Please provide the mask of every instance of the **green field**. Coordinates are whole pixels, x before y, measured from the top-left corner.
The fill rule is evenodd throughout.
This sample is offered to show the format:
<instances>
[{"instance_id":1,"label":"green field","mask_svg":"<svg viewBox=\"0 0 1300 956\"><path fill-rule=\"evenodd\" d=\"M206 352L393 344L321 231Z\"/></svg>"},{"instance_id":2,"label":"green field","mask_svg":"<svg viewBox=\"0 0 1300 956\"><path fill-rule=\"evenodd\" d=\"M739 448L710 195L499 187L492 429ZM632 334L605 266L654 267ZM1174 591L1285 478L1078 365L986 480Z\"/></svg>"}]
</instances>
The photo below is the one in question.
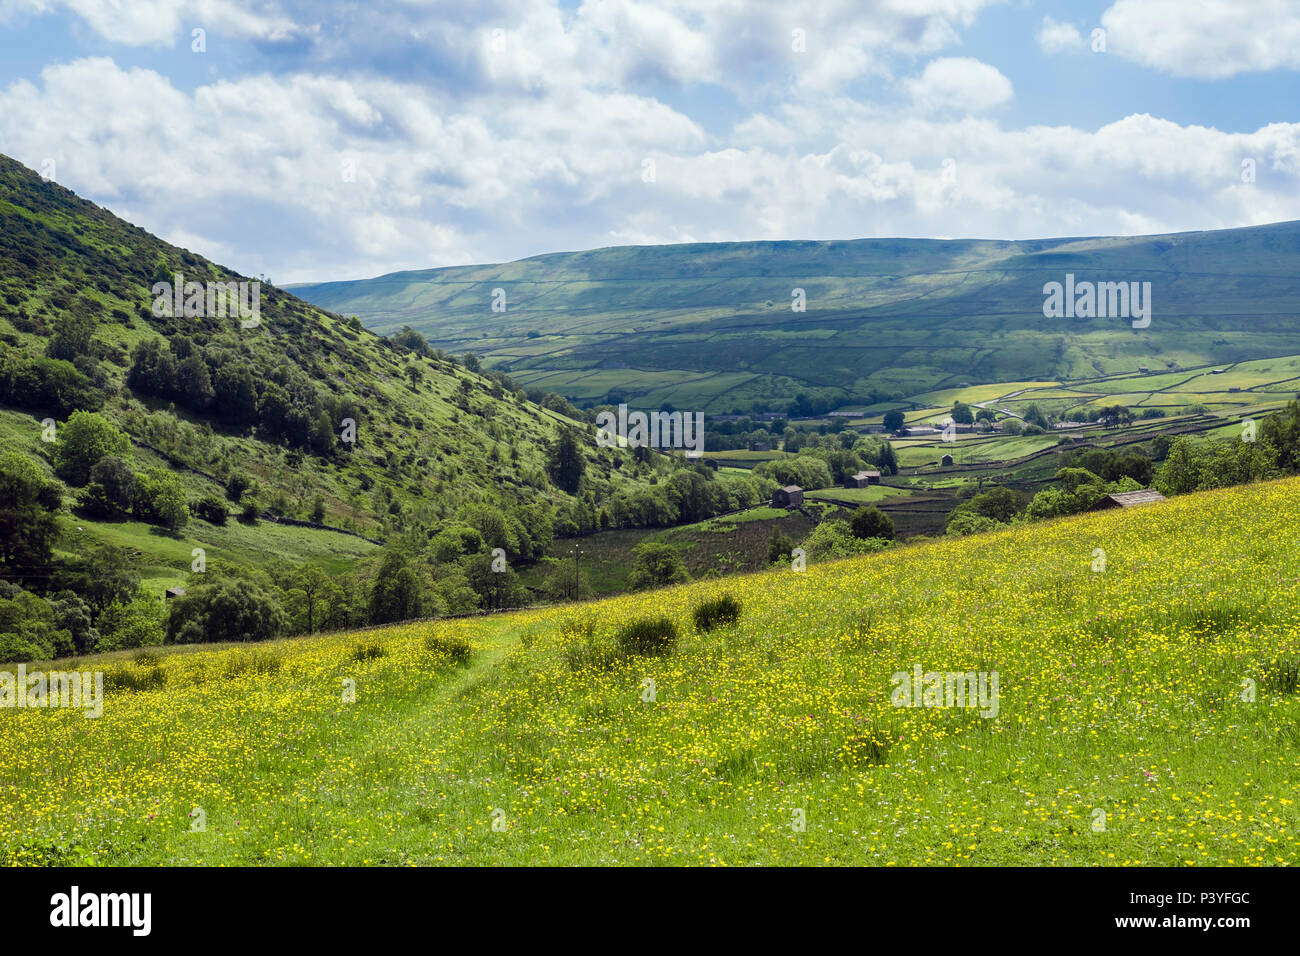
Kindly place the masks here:
<instances>
[{"instance_id":1,"label":"green field","mask_svg":"<svg viewBox=\"0 0 1300 956\"><path fill-rule=\"evenodd\" d=\"M561 609L402 626L247 647L84 660L77 666L108 671L102 718L60 710L0 710L0 858L9 863L163 864L463 864L1290 865L1300 860L1300 697L1297 693L1300 574L1293 533L1300 516L1300 480L1192 495L1138 510L1082 516L985 535L892 549L869 557L691 585ZM984 674L987 696L940 706L899 706L898 681L916 670ZM668 615L682 634L675 652L657 657L619 653L616 629L643 615ZM740 598L741 621L704 634L690 622L695 604L725 592ZM472 648L464 664L447 651L462 639ZM1103 574L1091 570L1097 547L1110 557ZM355 683L355 702L344 699L344 677Z\"/></svg>"}]
</instances>

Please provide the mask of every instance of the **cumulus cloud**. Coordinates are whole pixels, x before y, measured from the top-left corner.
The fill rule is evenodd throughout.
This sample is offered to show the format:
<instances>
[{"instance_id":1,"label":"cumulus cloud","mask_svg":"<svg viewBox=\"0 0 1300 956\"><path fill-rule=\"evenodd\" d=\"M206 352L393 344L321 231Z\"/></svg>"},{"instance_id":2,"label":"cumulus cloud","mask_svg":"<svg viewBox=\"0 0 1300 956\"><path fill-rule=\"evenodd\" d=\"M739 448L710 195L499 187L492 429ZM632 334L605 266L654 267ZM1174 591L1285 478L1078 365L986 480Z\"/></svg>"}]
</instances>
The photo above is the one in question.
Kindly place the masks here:
<instances>
[{"instance_id":1,"label":"cumulus cloud","mask_svg":"<svg viewBox=\"0 0 1300 956\"><path fill-rule=\"evenodd\" d=\"M1039 31L1036 36L1036 41L1043 52L1049 54L1055 54L1060 52L1082 50L1085 44L1080 32L1073 24L1055 21L1051 16L1045 16Z\"/></svg>"},{"instance_id":2,"label":"cumulus cloud","mask_svg":"<svg viewBox=\"0 0 1300 956\"><path fill-rule=\"evenodd\" d=\"M301 27L283 13L273 0L0 0L0 21L12 20L21 15L38 15L63 10L72 12L103 39L129 46L170 46L182 41L188 45L194 27L228 36L276 42L291 38L302 31Z\"/></svg>"},{"instance_id":3,"label":"cumulus cloud","mask_svg":"<svg viewBox=\"0 0 1300 956\"><path fill-rule=\"evenodd\" d=\"M923 110L935 111L950 110L966 112L983 111L1003 104L1010 100L1013 94L1012 84L998 69L974 58L938 58L927 64L921 76L907 81L906 86L914 103Z\"/></svg>"},{"instance_id":4,"label":"cumulus cloud","mask_svg":"<svg viewBox=\"0 0 1300 956\"><path fill-rule=\"evenodd\" d=\"M1300 218L1300 124L1280 123L1233 133L1137 113L1100 126L1022 126L1012 120L1013 85L996 67L971 57L944 56L986 0L874 0L866 17L848 0L739 7L702 0L615 0L562 10L551 0L488 0L476 6L417 3L348 7L346 29L337 28L341 8L321 3L317 19L290 0L246 9L284 16L304 42L277 47L276 68L221 74L195 87L103 55L62 61L0 90L0 148L34 168L53 158L59 181L146 228L249 274L265 273L282 282L366 276L399 269L491 261L620 242L666 242L902 235L1020 237L1192 229ZM0 0L19 15L60 0ZM1244 159L1256 164L1255 183L1240 178ZM176 20L176 42L188 43L187 20ZM1040 37L1063 26L1045 18ZM255 59L262 39L243 48Z\"/></svg>"},{"instance_id":5,"label":"cumulus cloud","mask_svg":"<svg viewBox=\"0 0 1300 956\"><path fill-rule=\"evenodd\" d=\"M1108 51L1140 64L1180 76L1223 78L1240 73L1281 69L1300 70L1300 6L1292 0L1198 0L1192 4L1181 0L1118 0L1102 15L1102 25L1107 31Z\"/></svg>"}]
</instances>

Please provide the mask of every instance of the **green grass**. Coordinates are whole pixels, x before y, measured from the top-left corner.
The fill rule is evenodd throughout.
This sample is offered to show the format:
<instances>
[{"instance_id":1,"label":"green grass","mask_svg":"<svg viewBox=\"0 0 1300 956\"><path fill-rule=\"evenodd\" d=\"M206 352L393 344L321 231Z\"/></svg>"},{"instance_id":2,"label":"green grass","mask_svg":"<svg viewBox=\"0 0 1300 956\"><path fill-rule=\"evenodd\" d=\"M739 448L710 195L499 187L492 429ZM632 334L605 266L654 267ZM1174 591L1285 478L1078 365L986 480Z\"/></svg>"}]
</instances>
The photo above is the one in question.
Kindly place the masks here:
<instances>
[{"instance_id":1,"label":"green grass","mask_svg":"<svg viewBox=\"0 0 1300 956\"><path fill-rule=\"evenodd\" d=\"M364 864L751 865L1271 865L1300 863L1300 744L1295 635L1300 632L1300 571L1292 532L1300 516L1300 480L1188 496L1135 512L1093 514L962 539L899 547L868 557L697 584L572 607L279 642L273 645L79 663L109 672L104 717L91 721L72 711L0 710L0 855L5 861L186 865ZM897 674L922 670L999 672L998 709L896 707ZM630 621L665 616L679 628L677 653L647 658L618 652L616 634ZM728 594L743 608L737 623L701 634L691 622L696 606ZM1109 555L1104 574L1090 570L1096 547ZM192 808L203 808L207 830L191 832ZM341 699L342 678L355 682L356 702ZM439 651L469 643L468 658Z\"/></svg>"}]
</instances>

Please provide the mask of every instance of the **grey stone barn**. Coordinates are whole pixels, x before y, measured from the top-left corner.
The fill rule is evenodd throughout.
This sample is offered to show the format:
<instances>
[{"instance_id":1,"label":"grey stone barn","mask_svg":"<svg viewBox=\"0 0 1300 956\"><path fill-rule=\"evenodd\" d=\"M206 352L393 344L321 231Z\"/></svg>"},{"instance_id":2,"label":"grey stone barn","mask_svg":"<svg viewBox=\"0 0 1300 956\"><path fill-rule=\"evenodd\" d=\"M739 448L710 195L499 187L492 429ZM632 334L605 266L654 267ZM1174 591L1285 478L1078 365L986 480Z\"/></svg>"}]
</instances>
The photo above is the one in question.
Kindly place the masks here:
<instances>
[{"instance_id":1,"label":"grey stone barn","mask_svg":"<svg viewBox=\"0 0 1300 956\"><path fill-rule=\"evenodd\" d=\"M872 484L881 484L881 473L877 470L862 470L853 475L846 477L843 483L843 488L862 488Z\"/></svg>"},{"instance_id":2,"label":"grey stone barn","mask_svg":"<svg viewBox=\"0 0 1300 956\"><path fill-rule=\"evenodd\" d=\"M772 507L797 507L803 505L803 488L792 485L779 488L773 493Z\"/></svg>"}]
</instances>

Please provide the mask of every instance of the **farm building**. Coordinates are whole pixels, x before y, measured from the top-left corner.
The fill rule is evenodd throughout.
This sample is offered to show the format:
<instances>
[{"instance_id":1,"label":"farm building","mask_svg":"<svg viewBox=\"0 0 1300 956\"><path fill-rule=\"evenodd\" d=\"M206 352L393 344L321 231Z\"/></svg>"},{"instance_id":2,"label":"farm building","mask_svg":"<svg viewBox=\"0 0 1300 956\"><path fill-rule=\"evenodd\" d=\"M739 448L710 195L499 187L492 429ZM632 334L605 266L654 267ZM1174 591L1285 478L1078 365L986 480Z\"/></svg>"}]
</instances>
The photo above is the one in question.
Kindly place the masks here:
<instances>
[{"instance_id":1,"label":"farm building","mask_svg":"<svg viewBox=\"0 0 1300 956\"><path fill-rule=\"evenodd\" d=\"M185 596L186 592L185 588L178 587L167 588L165 592L165 599L170 600Z\"/></svg>"},{"instance_id":2,"label":"farm building","mask_svg":"<svg viewBox=\"0 0 1300 956\"><path fill-rule=\"evenodd\" d=\"M772 507L797 507L803 505L803 489L798 486L791 485L777 489L773 494Z\"/></svg>"},{"instance_id":3,"label":"farm building","mask_svg":"<svg viewBox=\"0 0 1300 956\"><path fill-rule=\"evenodd\" d=\"M1093 510L1101 510L1119 507L1125 508L1148 504L1158 503L1166 500L1161 494L1153 490L1142 490L1130 492L1115 493L1105 496L1094 506Z\"/></svg>"},{"instance_id":4,"label":"farm building","mask_svg":"<svg viewBox=\"0 0 1300 956\"><path fill-rule=\"evenodd\" d=\"M847 476L843 483L843 488L862 488L872 484L880 484L881 478L881 473L877 470L863 470L851 476Z\"/></svg>"},{"instance_id":5,"label":"farm building","mask_svg":"<svg viewBox=\"0 0 1300 956\"><path fill-rule=\"evenodd\" d=\"M752 452L765 452L770 450L768 442L753 441L748 444L748 450Z\"/></svg>"},{"instance_id":6,"label":"farm building","mask_svg":"<svg viewBox=\"0 0 1300 956\"><path fill-rule=\"evenodd\" d=\"M950 454L944 454L941 459L941 465L946 467L954 464L953 456Z\"/></svg>"}]
</instances>

